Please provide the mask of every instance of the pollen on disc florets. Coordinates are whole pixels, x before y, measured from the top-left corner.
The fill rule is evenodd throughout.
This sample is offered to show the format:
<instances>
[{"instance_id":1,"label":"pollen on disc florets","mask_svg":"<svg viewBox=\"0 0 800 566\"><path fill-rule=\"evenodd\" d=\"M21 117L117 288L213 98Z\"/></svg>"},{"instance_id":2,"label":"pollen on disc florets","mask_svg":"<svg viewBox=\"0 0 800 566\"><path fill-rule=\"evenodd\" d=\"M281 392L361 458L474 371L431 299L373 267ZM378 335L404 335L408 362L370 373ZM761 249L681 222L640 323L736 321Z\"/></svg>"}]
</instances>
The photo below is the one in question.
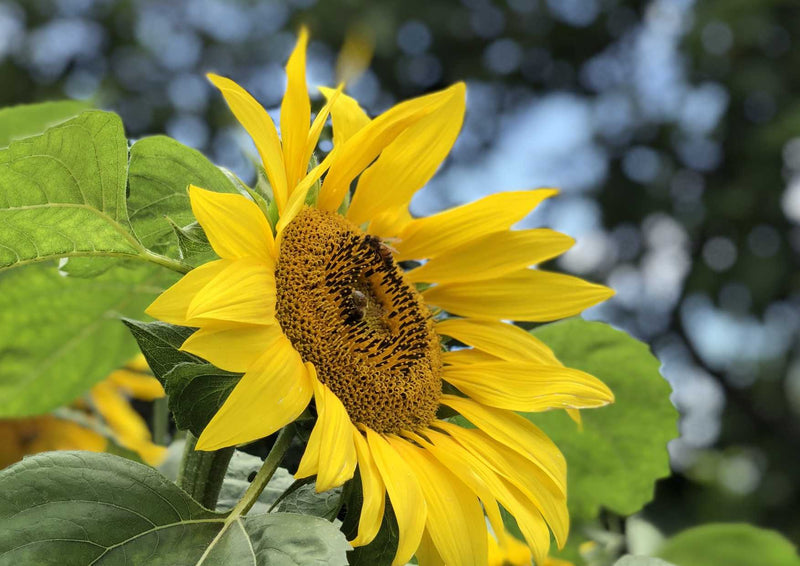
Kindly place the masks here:
<instances>
[{"instance_id":1,"label":"pollen on disc florets","mask_svg":"<svg viewBox=\"0 0 800 566\"><path fill-rule=\"evenodd\" d=\"M305 361L314 363L319 378L342 402L353 422L363 424L379 432L390 433L424 428L434 420L441 393L441 369L440 344L428 309L416 289L406 281L403 272L391 257L391 252L376 237L366 234L339 214L306 207L286 228L282 235L276 272L277 300L277 317L284 332Z\"/></svg>"}]
</instances>

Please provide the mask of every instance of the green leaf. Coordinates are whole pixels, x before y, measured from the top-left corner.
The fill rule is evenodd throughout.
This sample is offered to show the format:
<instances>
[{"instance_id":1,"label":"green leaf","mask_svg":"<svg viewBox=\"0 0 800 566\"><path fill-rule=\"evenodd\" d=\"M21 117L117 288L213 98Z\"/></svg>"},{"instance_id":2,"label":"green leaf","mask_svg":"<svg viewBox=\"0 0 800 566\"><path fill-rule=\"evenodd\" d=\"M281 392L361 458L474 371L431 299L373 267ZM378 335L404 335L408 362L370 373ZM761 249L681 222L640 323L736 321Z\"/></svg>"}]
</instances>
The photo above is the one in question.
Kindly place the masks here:
<instances>
[{"instance_id":1,"label":"green leaf","mask_svg":"<svg viewBox=\"0 0 800 566\"><path fill-rule=\"evenodd\" d=\"M136 234L146 247L177 258L178 249L172 227L167 217L177 226L186 226L195 220L191 210L187 190L189 184L219 192L237 193L236 188L224 173L199 152L165 136L154 136L139 140L131 147L129 175L130 193L128 204L131 223Z\"/></svg>"},{"instance_id":2,"label":"green leaf","mask_svg":"<svg viewBox=\"0 0 800 566\"><path fill-rule=\"evenodd\" d=\"M47 130L44 134L12 142L8 148L0 150L0 269L61 257L102 256L142 257L146 252L130 229L126 204L127 144L119 117L110 112L88 111L68 121Z\"/></svg>"},{"instance_id":3,"label":"green leaf","mask_svg":"<svg viewBox=\"0 0 800 566\"><path fill-rule=\"evenodd\" d=\"M595 518L602 506L622 515L632 515L652 499L655 481L671 474L666 444L677 435L677 412L669 399L671 387L659 374L660 363L645 345L623 332L601 323L572 319L537 328L533 334L545 342L565 365L585 371L604 381L614 391L616 402L605 408L582 411L583 431L562 411L528 414L529 418L546 432L564 453L568 463L569 504L571 516L577 520Z\"/></svg>"},{"instance_id":4,"label":"green leaf","mask_svg":"<svg viewBox=\"0 0 800 566\"><path fill-rule=\"evenodd\" d=\"M749 524L726 523L704 525L686 530L667 540L658 553L660 557L673 563L677 566L750 566L754 565L785 566L800 566L800 558L794 545L777 532L756 527Z\"/></svg>"},{"instance_id":5,"label":"green leaf","mask_svg":"<svg viewBox=\"0 0 800 566\"><path fill-rule=\"evenodd\" d=\"M196 221L184 227L180 227L169 219L168 219L178 242L179 254L181 260L192 265L199 265L217 259L217 255L212 248L203 230Z\"/></svg>"},{"instance_id":6,"label":"green leaf","mask_svg":"<svg viewBox=\"0 0 800 566\"><path fill-rule=\"evenodd\" d=\"M314 517L279 513L241 517L226 522L226 516L203 508L154 469L112 455L81 452L60 452L36 455L0 472L0 550L0 564L26 564L72 566L127 564L146 564L150 566L167 566L233 564L244 566L295 566L299 564L346 564L347 540L330 522Z\"/></svg>"},{"instance_id":7,"label":"green leaf","mask_svg":"<svg viewBox=\"0 0 800 566\"><path fill-rule=\"evenodd\" d=\"M677 566L657 558L641 556L626 555L619 559L613 566Z\"/></svg>"},{"instance_id":8,"label":"green leaf","mask_svg":"<svg viewBox=\"0 0 800 566\"><path fill-rule=\"evenodd\" d=\"M178 350L184 341L193 333L195 329L176 326L161 322L148 323L126 319L123 321L131 331L154 374L163 384L168 395L169 408L172 413L177 427L182 430L189 430L199 437L205 427L224 402L242 375L221 370L194 355Z\"/></svg>"},{"instance_id":9,"label":"green leaf","mask_svg":"<svg viewBox=\"0 0 800 566\"><path fill-rule=\"evenodd\" d=\"M136 345L118 319L121 315L142 316L143 310L176 276L158 267L145 265L119 266L94 279L80 279L61 276L52 264L28 266L0 273L0 399L0 418L20 417L44 413L70 402L135 356L137 352Z\"/></svg>"},{"instance_id":10,"label":"green leaf","mask_svg":"<svg viewBox=\"0 0 800 566\"><path fill-rule=\"evenodd\" d=\"M251 481L263 464L262 458L237 450L233 454L223 482L217 504L217 511L226 511L231 509L242 497L249 486ZM255 514L268 512L270 508L278 499L295 481L292 475L284 468L279 467L265 488L259 496L251 510Z\"/></svg>"},{"instance_id":11,"label":"green leaf","mask_svg":"<svg viewBox=\"0 0 800 566\"><path fill-rule=\"evenodd\" d=\"M5 147L14 139L22 138L40 133L50 126L72 117L89 108L89 102L73 100L63 100L65 101L46 102L34 104L13 106L0 109L0 147Z\"/></svg>"},{"instance_id":12,"label":"green leaf","mask_svg":"<svg viewBox=\"0 0 800 566\"><path fill-rule=\"evenodd\" d=\"M188 363L203 364L203 360L191 354L178 350L184 342L196 329L177 326L161 322L144 322L123 317L122 321L128 328L138 344L156 378L164 383L165 377L177 364Z\"/></svg>"},{"instance_id":13,"label":"green leaf","mask_svg":"<svg viewBox=\"0 0 800 566\"><path fill-rule=\"evenodd\" d=\"M196 436L200 436L208 423L217 412L240 379L242 375L221 370L208 363L180 363L164 376L164 385L169 401L169 407L178 428L182 430L189 430Z\"/></svg>"},{"instance_id":14,"label":"green leaf","mask_svg":"<svg viewBox=\"0 0 800 566\"><path fill-rule=\"evenodd\" d=\"M281 512L295 513L320 517L331 521L335 519L342 504L342 488L338 487L318 494L313 483L304 483L283 498L276 509Z\"/></svg>"}]
</instances>

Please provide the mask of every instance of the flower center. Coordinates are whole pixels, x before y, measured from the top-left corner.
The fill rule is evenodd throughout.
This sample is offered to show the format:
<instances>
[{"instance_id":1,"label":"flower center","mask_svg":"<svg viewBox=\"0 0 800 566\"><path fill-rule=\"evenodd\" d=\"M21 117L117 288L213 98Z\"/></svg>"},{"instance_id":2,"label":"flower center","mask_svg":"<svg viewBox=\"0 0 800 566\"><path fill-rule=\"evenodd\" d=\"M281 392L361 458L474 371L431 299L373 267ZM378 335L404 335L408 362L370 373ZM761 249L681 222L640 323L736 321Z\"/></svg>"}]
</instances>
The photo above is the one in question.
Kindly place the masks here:
<instances>
[{"instance_id":1,"label":"flower center","mask_svg":"<svg viewBox=\"0 0 800 566\"><path fill-rule=\"evenodd\" d=\"M378 432L387 433L422 429L434 420L441 393L441 369L440 344L428 309L419 293L405 280L402 269L396 265L389 250L376 237L366 234L340 215L306 207L283 231L276 273L277 299L277 317L284 332L305 361L313 362L320 381L327 385L342 402L353 422L363 424Z\"/></svg>"}]
</instances>

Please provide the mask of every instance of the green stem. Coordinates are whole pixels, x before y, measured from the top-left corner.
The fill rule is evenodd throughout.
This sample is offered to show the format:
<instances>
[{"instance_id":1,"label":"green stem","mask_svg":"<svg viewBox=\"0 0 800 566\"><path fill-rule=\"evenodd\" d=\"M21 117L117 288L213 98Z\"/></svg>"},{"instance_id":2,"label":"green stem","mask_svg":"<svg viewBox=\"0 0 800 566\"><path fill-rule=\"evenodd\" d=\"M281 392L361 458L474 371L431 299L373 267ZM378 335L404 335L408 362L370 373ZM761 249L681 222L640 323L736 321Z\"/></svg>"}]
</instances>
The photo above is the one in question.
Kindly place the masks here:
<instances>
[{"instance_id":1,"label":"green stem","mask_svg":"<svg viewBox=\"0 0 800 566\"><path fill-rule=\"evenodd\" d=\"M169 410L166 396L164 397L155 399L153 407L153 438L155 443L161 445L166 445L167 443L169 416Z\"/></svg>"},{"instance_id":2,"label":"green stem","mask_svg":"<svg viewBox=\"0 0 800 566\"><path fill-rule=\"evenodd\" d=\"M240 516L246 514L253 506L275 472L286 453L288 448L295 433L295 428L293 424L290 424L281 430L277 437L273 446L264 462L242 498L235 506L226 520L226 524L235 520Z\"/></svg>"},{"instance_id":3,"label":"green stem","mask_svg":"<svg viewBox=\"0 0 800 566\"><path fill-rule=\"evenodd\" d=\"M234 451L233 447L208 452L194 450L198 439L193 434L187 433L184 452L177 480L177 484L195 500L208 509L215 509L219 494L227 468Z\"/></svg>"},{"instance_id":4,"label":"green stem","mask_svg":"<svg viewBox=\"0 0 800 566\"><path fill-rule=\"evenodd\" d=\"M180 261L158 254L144 248L142 253L139 257L145 260L170 269L179 273L185 274L192 270L193 267Z\"/></svg>"}]
</instances>

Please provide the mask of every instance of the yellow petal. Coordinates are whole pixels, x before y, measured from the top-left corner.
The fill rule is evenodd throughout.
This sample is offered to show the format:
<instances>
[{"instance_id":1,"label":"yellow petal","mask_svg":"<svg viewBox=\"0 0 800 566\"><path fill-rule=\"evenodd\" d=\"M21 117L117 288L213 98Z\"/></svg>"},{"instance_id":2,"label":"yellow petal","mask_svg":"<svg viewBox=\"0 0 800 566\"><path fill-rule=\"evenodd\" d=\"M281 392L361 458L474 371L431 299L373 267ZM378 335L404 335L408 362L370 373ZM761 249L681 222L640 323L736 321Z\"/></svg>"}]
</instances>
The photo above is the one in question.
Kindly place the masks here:
<instances>
[{"instance_id":1,"label":"yellow petal","mask_svg":"<svg viewBox=\"0 0 800 566\"><path fill-rule=\"evenodd\" d=\"M306 81L306 51L308 40L308 31L304 28L300 29L296 45L286 65L286 70L288 82L281 107L281 116L280 121L282 144L285 162L287 183L291 195L292 189L304 174L307 168L308 162L303 162L310 123L310 104Z\"/></svg>"},{"instance_id":2,"label":"yellow petal","mask_svg":"<svg viewBox=\"0 0 800 566\"><path fill-rule=\"evenodd\" d=\"M316 426L321 426L320 449L319 463L316 482L316 492L322 492L339 486L353 477L357 461L353 437L353 426L345 408L336 395L325 385L318 381L312 365L308 364L309 370L314 384L318 415L318 421Z\"/></svg>"},{"instance_id":3,"label":"yellow petal","mask_svg":"<svg viewBox=\"0 0 800 566\"><path fill-rule=\"evenodd\" d=\"M150 433L147 425L139 414L130 405L125 397L117 391L115 387L107 382L102 382L95 385L90 391L90 397L98 412L120 440L127 439L150 439Z\"/></svg>"},{"instance_id":4,"label":"yellow petal","mask_svg":"<svg viewBox=\"0 0 800 566\"><path fill-rule=\"evenodd\" d=\"M360 514L358 532L356 538L350 542L354 547L368 544L374 539L380 528L383 519L385 508L385 496L386 490L378 469L372 456L367 442L359 430L353 428L353 437L357 455L358 465L362 486L362 506Z\"/></svg>"},{"instance_id":5,"label":"yellow petal","mask_svg":"<svg viewBox=\"0 0 800 566\"><path fill-rule=\"evenodd\" d=\"M479 458L487 465L521 491L525 496L538 510L549 524L560 546L565 543L569 530L569 517L566 505L566 494L537 466L516 452L491 438L482 431L474 429L463 429L447 422L442 428L452 435L461 444Z\"/></svg>"},{"instance_id":6,"label":"yellow petal","mask_svg":"<svg viewBox=\"0 0 800 566\"><path fill-rule=\"evenodd\" d=\"M466 455L465 449L448 436L431 429L424 430L425 439L418 434L410 433L409 437L426 450L459 479L478 497L483 505L484 511L492 527L499 537L504 540L505 536L504 525L498 504L495 496L479 472L474 469Z\"/></svg>"},{"instance_id":7,"label":"yellow petal","mask_svg":"<svg viewBox=\"0 0 800 566\"><path fill-rule=\"evenodd\" d=\"M614 294L612 290L601 285L592 284L572 276L536 270L527 269L522 271L506 275L497 279L471 283L450 283L433 286L423 292L423 296L427 302L457 315L491 320L504 319L542 322L564 318L578 314L585 309L609 298Z\"/></svg>"},{"instance_id":8,"label":"yellow petal","mask_svg":"<svg viewBox=\"0 0 800 566\"><path fill-rule=\"evenodd\" d=\"M575 243L571 237L548 229L533 229L516 231L502 231L487 235L445 252L430 260L421 266L408 272L407 275L412 282L443 283L473 281L491 279L546 261L567 251Z\"/></svg>"},{"instance_id":9,"label":"yellow petal","mask_svg":"<svg viewBox=\"0 0 800 566\"><path fill-rule=\"evenodd\" d=\"M149 316L168 323L184 326L188 326L187 312L190 304L196 294L200 291L213 279L234 262L230 260L216 260L195 268L156 298L156 299L145 311Z\"/></svg>"},{"instance_id":10,"label":"yellow petal","mask_svg":"<svg viewBox=\"0 0 800 566\"><path fill-rule=\"evenodd\" d=\"M443 362L447 364L462 365L475 363L494 362L501 360L499 357L481 350L475 349L458 349L454 350L446 351L441 354Z\"/></svg>"},{"instance_id":11,"label":"yellow petal","mask_svg":"<svg viewBox=\"0 0 800 566\"><path fill-rule=\"evenodd\" d=\"M439 421L435 424L445 430L462 445L462 454L469 463L469 466L481 476L500 502L515 518L525 538L537 557L537 561L548 554L550 540L550 533L546 522L533 501L504 477L502 472L494 467L488 458L471 444L463 442L479 431L464 429L451 423Z\"/></svg>"},{"instance_id":12,"label":"yellow petal","mask_svg":"<svg viewBox=\"0 0 800 566\"><path fill-rule=\"evenodd\" d=\"M357 132L369 123L370 119L355 99L345 94L341 94L336 98L335 102L332 101L335 89L320 86L319 90L325 97L329 103L333 102L330 111L332 122L334 147L340 147Z\"/></svg>"},{"instance_id":13,"label":"yellow petal","mask_svg":"<svg viewBox=\"0 0 800 566\"><path fill-rule=\"evenodd\" d=\"M555 483L562 491L566 492L566 462L560 451L547 435L525 418L510 411L487 407L473 401L452 395L446 394L441 397L441 403L455 410L477 427L501 443L518 452L541 468Z\"/></svg>"},{"instance_id":14,"label":"yellow petal","mask_svg":"<svg viewBox=\"0 0 800 566\"><path fill-rule=\"evenodd\" d=\"M252 258L248 258L234 261L222 271L194 296L187 311L187 320L192 321L206 321L210 320L262 325L274 324L276 293L274 267Z\"/></svg>"},{"instance_id":15,"label":"yellow petal","mask_svg":"<svg viewBox=\"0 0 800 566\"><path fill-rule=\"evenodd\" d=\"M277 203L278 211L282 211L288 197L287 190L287 185L282 148L274 122L266 111L247 91L231 80L209 72L206 76L222 93L232 112L253 140L260 155Z\"/></svg>"},{"instance_id":16,"label":"yellow petal","mask_svg":"<svg viewBox=\"0 0 800 566\"><path fill-rule=\"evenodd\" d=\"M306 142L303 159L304 163L309 164L314 150L315 149L321 133L326 123L329 116L331 107L335 104L341 94L343 84L337 89L336 89L316 116L310 128Z\"/></svg>"},{"instance_id":17,"label":"yellow petal","mask_svg":"<svg viewBox=\"0 0 800 566\"><path fill-rule=\"evenodd\" d=\"M362 26L361 29L348 29L335 66L335 75L338 81L348 84L354 84L369 66L374 50L374 32Z\"/></svg>"},{"instance_id":18,"label":"yellow petal","mask_svg":"<svg viewBox=\"0 0 800 566\"><path fill-rule=\"evenodd\" d=\"M447 156L460 130L465 112L465 86L460 82L449 89L451 96L443 102L439 108L409 127L384 149L376 161L361 175L352 201L346 216L358 226L381 212L407 206L415 192L427 183Z\"/></svg>"},{"instance_id":19,"label":"yellow petal","mask_svg":"<svg viewBox=\"0 0 800 566\"><path fill-rule=\"evenodd\" d=\"M276 335L270 344L265 344L265 352L244 375L202 433L197 444L197 449L209 451L244 443L268 436L297 418L307 406L313 393L313 387L306 368L299 354L288 339L282 333Z\"/></svg>"},{"instance_id":20,"label":"yellow petal","mask_svg":"<svg viewBox=\"0 0 800 566\"><path fill-rule=\"evenodd\" d=\"M477 566L486 565L488 555L486 533L486 525L482 509L475 494L462 482L423 450L413 446L410 442L394 437L388 437L389 442L415 472L427 504L426 528L438 552L446 564L455 564L467 566Z\"/></svg>"},{"instance_id":21,"label":"yellow petal","mask_svg":"<svg viewBox=\"0 0 800 566\"><path fill-rule=\"evenodd\" d=\"M553 409L578 408L591 408L603 406L613 401L613 395L606 385L596 378L582 371L561 366L516 361L508 362L502 360L495 362L482 362L459 365L448 365L443 368L442 378L476 401L489 406L517 411L538 412Z\"/></svg>"},{"instance_id":22,"label":"yellow petal","mask_svg":"<svg viewBox=\"0 0 800 566\"><path fill-rule=\"evenodd\" d=\"M556 189L540 189L538 190L501 192L490 195L479 200L426 217L413 220L401 234L401 239L394 245L398 252L397 260L433 258L447 250L454 248L488 234L509 229L512 225L521 220L543 200L558 193Z\"/></svg>"},{"instance_id":23,"label":"yellow petal","mask_svg":"<svg viewBox=\"0 0 800 566\"><path fill-rule=\"evenodd\" d=\"M143 354L138 354L124 366L126 367L124 368L134 371L146 373L150 373L150 368L147 361Z\"/></svg>"},{"instance_id":24,"label":"yellow petal","mask_svg":"<svg viewBox=\"0 0 800 566\"><path fill-rule=\"evenodd\" d=\"M418 548L427 517L427 506L419 481L411 468L383 436L367 428L366 432L368 444L389 496L397 520L399 533L398 549L391 566L397 566L406 564Z\"/></svg>"},{"instance_id":25,"label":"yellow petal","mask_svg":"<svg viewBox=\"0 0 800 566\"><path fill-rule=\"evenodd\" d=\"M163 387L157 379L149 375L128 371L130 370L122 369L111 373L108 378L108 382L123 390L129 395L137 399L148 401L166 396Z\"/></svg>"},{"instance_id":26,"label":"yellow petal","mask_svg":"<svg viewBox=\"0 0 800 566\"><path fill-rule=\"evenodd\" d=\"M230 325L210 326L199 329L184 342L180 349L198 356L210 362L215 366L224 370L235 372L246 372L263 354L266 344L270 343L276 334L281 332L278 325L250 325L232 324Z\"/></svg>"},{"instance_id":27,"label":"yellow petal","mask_svg":"<svg viewBox=\"0 0 800 566\"><path fill-rule=\"evenodd\" d=\"M446 566L444 561L439 554L428 530L426 529L423 533L419 546L416 552L416 556L419 566Z\"/></svg>"},{"instance_id":28,"label":"yellow petal","mask_svg":"<svg viewBox=\"0 0 800 566\"><path fill-rule=\"evenodd\" d=\"M237 259L251 257L272 263L274 245L272 232L264 215L255 203L242 195L221 193L206 190L190 185L189 194L193 213L203 228L215 252L223 259Z\"/></svg>"},{"instance_id":29,"label":"yellow petal","mask_svg":"<svg viewBox=\"0 0 800 566\"><path fill-rule=\"evenodd\" d=\"M365 169L383 150L407 128L437 109L445 102L451 98L453 89L460 89L464 86L456 85L444 90L400 103L370 122L353 135L348 141L336 150L337 158L323 183L320 193L318 204L320 209L335 211L339 206L353 179Z\"/></svg>"},{"instance_id":30,"label":"yellow petal","mask_svg":"<svg viewBox=\"0 0 800 566\"><path fill-rule=\"evenodd\" d=\"M436 332L441 335L449 336L463 343L503 359L534 362L546 364L560 364L551 350L545 344L528 332L515 325L497 321L490 321L471 319L448 318L436 324ZM452 353L460 353L466 351L460 350Z\"/></svg>"},{"instance_id":31,"label":"yellow petal","mask_svg":"<svg viewBox=\"0 0 800 566\"><path fill-rule=\"evenodd\" d=\"M330 166L333 162L333 151L322 162L309 172L295 188L287 204L276 225L276 232L278 236L276 245L279 246L280 241L280 237L284 229L302 209L305 205L305 200L309 189Z\"/></svg>"}]
</instances>

